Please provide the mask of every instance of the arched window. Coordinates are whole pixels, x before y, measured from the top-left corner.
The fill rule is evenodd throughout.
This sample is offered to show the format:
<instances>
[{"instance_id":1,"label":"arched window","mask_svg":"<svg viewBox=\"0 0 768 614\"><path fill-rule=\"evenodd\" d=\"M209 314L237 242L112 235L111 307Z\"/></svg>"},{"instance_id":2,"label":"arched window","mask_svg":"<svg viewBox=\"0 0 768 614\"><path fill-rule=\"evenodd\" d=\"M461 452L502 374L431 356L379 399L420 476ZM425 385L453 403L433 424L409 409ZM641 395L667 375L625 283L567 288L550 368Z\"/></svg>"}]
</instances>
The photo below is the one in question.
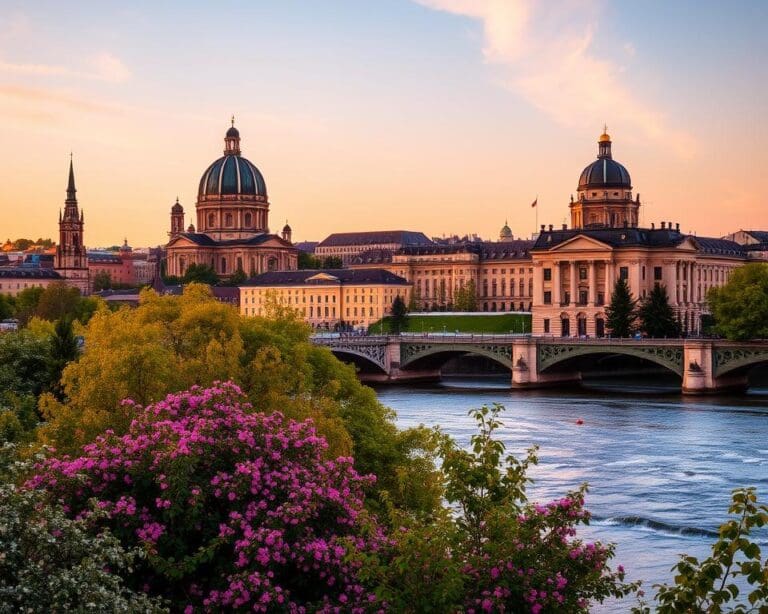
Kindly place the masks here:
<instances>
[{"instance_id":1,"label":"arched window","mask_svg":"<svg viewBox=\"0 0 768 614\"><path fill-rule=\"evenodd\" d=\"M233 226L233 217L232 213L226 213L225 216L225 224L228 228Z\"/></svg>"},{"instance_id":2,"label":"arched window","mask_svg":"<svg viewBox=\"0 0 768 614\"><path fill-rule=\"evenodd\" d=\"M215 214L213 213L209 213L208 218L208 228L211 228L215 226Z\"/></svg>"},{"instance_id":3,"label":"arched window","mask_svg":"<svg viewBox=\"0 0 768 614\"><path fill-rule=\"evenodd\" d=\"M250 213L246 213L244 217L244 223L245 227L250 228L252 225L252 214Z\"/></svg>"},{"instance_id":4,"label":"arched window","mask_svg":"<svg viewBox=\"0 0 768 614\"><path fill-rule=\"evenodd\" d=\"M273 271L277 270L277 267L278 263L277 258L273 257L270 257L268 261L268 269L269 271Z\"/></svg>"},{"instance_id":5,"label":"arched window","mask_svg":"<svg viewBox=\"0 0 768 614\"><path fill-rule=\"evenodd\" d=\"M227 268L226 265L226 259L227 258L223 257L221 259L221 273L226 273Z\"/></svg>"}]
</instances>

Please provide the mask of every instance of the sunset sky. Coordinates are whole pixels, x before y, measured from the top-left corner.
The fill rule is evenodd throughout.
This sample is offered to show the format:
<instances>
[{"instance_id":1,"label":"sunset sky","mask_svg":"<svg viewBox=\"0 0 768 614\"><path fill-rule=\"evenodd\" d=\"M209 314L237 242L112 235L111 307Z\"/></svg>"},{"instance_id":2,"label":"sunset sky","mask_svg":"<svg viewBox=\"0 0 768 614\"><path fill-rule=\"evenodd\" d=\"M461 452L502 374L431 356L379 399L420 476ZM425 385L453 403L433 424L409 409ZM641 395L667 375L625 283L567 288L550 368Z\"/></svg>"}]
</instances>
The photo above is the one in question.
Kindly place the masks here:
<instances>
[{"instance_id":1,"label":"sunset sky","mask_svg":"<svg viewBox=\"0 0 768 614\"><path fill-rule=\"evenodd\" d=\"M682 230L715 237L741 228L768 229L768 36L768 2L660 1L400 0L298 0L223 2L0 2L0 239L57 237L57 215L65 197L69 153L73 150L79 202L86 215L85 241L91 247L120 244L125 236L133 246L157 245L166 241L170 208L178 194L190 221L201 173L221 152L230 116L235 115L244 155L259 167L268 183L271 229L277 232L288 218L296 240L320 240L335 230L420 229L430 236L472 232L495 238L506 218L516 236L530 236L535 223L531 202L538 196L539 223L563 223L582 168L594 159L604 122L613 139L613 156L627 167L642 201L641 226L662 220L680 222Z\"/></svg>"}]
</instances>

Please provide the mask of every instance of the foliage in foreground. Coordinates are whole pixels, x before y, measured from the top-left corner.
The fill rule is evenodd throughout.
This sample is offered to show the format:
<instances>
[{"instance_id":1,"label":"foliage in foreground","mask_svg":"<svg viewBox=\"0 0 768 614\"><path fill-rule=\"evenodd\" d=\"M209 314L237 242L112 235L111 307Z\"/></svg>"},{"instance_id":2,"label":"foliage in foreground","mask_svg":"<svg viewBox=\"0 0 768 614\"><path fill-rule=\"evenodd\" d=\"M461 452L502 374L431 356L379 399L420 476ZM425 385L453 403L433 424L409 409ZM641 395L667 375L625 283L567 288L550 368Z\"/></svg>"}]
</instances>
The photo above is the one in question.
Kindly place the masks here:
<instances>
[{"instance_id":1,"label":"foliage in foreground","mask_svg":"<svg viewBox=\"0 0 768 614\"><path fill-rule=\"evenodd\" d=\"M59 507L48 505L43 492L16 487L15 481L29 466L13 460L13 448L6 446L0 452L0 613L75 611L140 613L162 611L157 602L141 592L134 592L127 588L120 574L130 572L140 552L127 552L109 531L94 532L92 524L83 520L71 520ZM93 510L94 519L101 513Z\"/></svg>"},{"instance_id":2,"label":"foliage in foreground","mask_svg":"<svg viewBox=\"0 0 768 614\"><path fill-rule=\"evenodd\" d=\"M418 520L393 512L401 529L393 534L394 546L391 558L368 557L363 569L379 586L378 593L396 612L588 612L590 603L612 596L621 597L633 591L637 585L624 583L624 569L612 571L607 563L613 556L613 547L575 539L576 527L589 522L589 513L583 508L585 487L544 505L529 502L526 495L527 470L536 460L534 448L523 461L505 453L504 444L495 437L501 405L472 411L478 423L479 433L472 437L470 451L460 448L446 437L441 448L442 466L445 477L445 495L452 508L443 510L433 518Z\"/></svg>"},{"instance_id":3,"label":"foliage in foreground","mask_svg":"<svg viewBox=\"0 0 768 614\"><path fill-rule=\"evenodd\" d=\"M718 333L730 339L737 340L762 339L768 338L768 263L750 263L734 270L724 286L711 289L706 296L716 323L715 328Z\"/></svg>"},{"instance_id":4,"label":"foliage in foreground","mask_svg":"<svg viewBox=\"0 0 768 614\"><path fill-rule=\"evenodd\" d=\"M633 298L626 280L622 278L616 279L610 303L606 308L606 324L612 336L621 338L630 337L634 334L636 328L637 314L637 299Z\"/></svg>"},{"instance_id":5,"label":"foliage in foreground","mask_svg":"<svg viewBox=\"0 0 768 614\"><path fill-rule=\"evenodd\" d=\"M360 475L375 474L378 482L370 486L370 505L386 492L400 506L424 511L436 508L440 495L432 459L430 434L422 429L397 430L392 412L379 403L374 391L360 383L353 368L338 361L327 348L315 346L309 340L310 329L289 310L277 310L268 317L241 318L233 307L214 300L208 287L190 283L182 296L159 296L151 290L142 291L138 308L97 312L84 329L84 353L65 368L61 380L61 401L48 394L41 397L40 408L47 421L37 432L39 442L56 448L56 453L78 454L81 448L109 428L119 435L125 433L136 413L133 407L120 404L127 397L144 406L162 400L167 394L195 386L209 386L215 381L236 381L254 407L267 414L278 410L287 417L299 420L310 418L328 443L327 457L353 456Z\"/></svg>"},{"instance_id":6,"label":"foliage in foreground","mask_svg":"<svg viewBox=\"0 0 768 614\"><path fill-rule=\"evenodd\" d=\"M46 460L28 485L47 490L72 517L90 519L92 513L85 502L93 497L105 515L103 523L127 548L142 547L147 555L129 576L131 585L170 600L175 608L195 607L213 610L239 608L260 611L307 609L312 612L363 607L376 598L358 582L359 565L346 560L351 550L373 553L386 541L374 521L365 519L363 486L374 477L361 477L352 466L352 458L322 459L327 443L317 435L311 423L287 420L279 413L267 415L251 412L236 385L229 383L172 395L145 408L135 407L136 416L125 435L106 434L84 448L82 457Z\"/></svg>"},{"instance_id":7,"label":"foliage in foreground","mask_svg":"<svg viewBox=\"0 0 768 614\"><path fill-rule=\"evenodd\" d=\"M752 530L768 525L768 506L758 504L755 488L744 488L733 491L729 514L736 516L719 527L719 538L712 547L712 555L701 562L694 556L683 556L673 568L675 585L657 585L656 610L659 614L673 614L679 612L695 612L745 614L752 612L763 614L768 613L768 559L763 563L760 546L749 538ZM740 579L750 587L745 600L739 598L741 591L737 583ZM652 609L644 603L632 611L636 614L648 614Z\"/></svg>"}]
</instances>

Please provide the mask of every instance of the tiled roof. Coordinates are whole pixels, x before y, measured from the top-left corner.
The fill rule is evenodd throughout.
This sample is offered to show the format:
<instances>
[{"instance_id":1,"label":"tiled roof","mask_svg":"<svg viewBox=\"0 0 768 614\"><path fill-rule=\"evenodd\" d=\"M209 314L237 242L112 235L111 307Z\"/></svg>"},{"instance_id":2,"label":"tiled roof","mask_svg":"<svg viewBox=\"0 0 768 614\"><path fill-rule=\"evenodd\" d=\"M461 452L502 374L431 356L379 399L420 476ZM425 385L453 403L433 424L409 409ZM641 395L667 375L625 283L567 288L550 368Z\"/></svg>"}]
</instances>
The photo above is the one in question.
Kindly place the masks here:
<instances>
[{"instance_id":1,"label":"tiled roof","mask_svg":"<svg viewBox=\"0 0 768 614\"><path fill-rule=\"evenodd\" d=\"M318 243L317 241L307 241L303 242L298 242L293 245L300 251L309 254L313 254Z\"/></svg>"},{"instance_id":2,"label":"tiled roof","mask_svg":"<svg viewBox=\"0 0 768 614\"><path fill-rule=\"evenodd\" d=\"M329 236L318 244L318 247L335 247L357 245L396 244L403 245L429 245L433 242L421 232L398 230L392 231L381 231L338 233L334 233Z\"/></svg>"},{"instance_id":3,"label":"tiled roof","mask_svg":"<svg viewBox=\"0 0 768 614\"><path fill-rule=\"evenodd\" d=\"M115 264L119 265L122 264L122 259L118 255L109 253L97 252L88 252L88 258L89 264Z\"/></svg>"},{"instance_id":4,"label":"tiled roof","mask_svg":"<svg viewBox=\"0 0 768 614\"><path fill-rule=\"evenodd\" d=\"M429 255L444 255L466 253L476 254L481 261L488 260L507 260L511 259L522 260L530 259L529 251L533 246L533 241L525 240L516 240L501 242L476 242L445 245L434 244L423 246L416 246L404 247L394 251L388 250L368 250L358 255L350 262L356 265L382 263L391 263L394 255L418 256Z\"/></svg>"},{"instance_id":5,"label":"tiled roof","mask_svg":"<svg viewBox=\"0 0 768 614\"><path fill-rule=\"evenodd\" d=\"M615 248L630 247L665 248L675 247L689 238L699 245L700 251L703 253L745 258L743 246L729 240L688 235L672 229L609 228L602 229L570 229L545 231L540 234L535 243L533 250L549 250L577 236L587 236Z\"/></svg>"},{"instance_id":6,"label":"tiled roof","mask_svg":"<svg viewBox=\"0 0 768 614\"><path fill-rule=\"evenodd\" d=\"M0 267L0 278L7 279L61 279L61 275L56 271L50 268L44 267L29 267L22 266L18 267Z\"/></svg>"},{"instance_id":7,"label":"tiled roof","mask_svg":"<svg viewBox=\"0 0 768 614\"><path fill-rule=\"evenodd\" d=\"M282 286L305 285L342 285L353 284L378 285L382 284L391 285L408 285L407 280L383 269L323 269L317 270L282 271L264 273L254 277L243 283L240 287L255 286Z\"/></svg>"}]
</instances>

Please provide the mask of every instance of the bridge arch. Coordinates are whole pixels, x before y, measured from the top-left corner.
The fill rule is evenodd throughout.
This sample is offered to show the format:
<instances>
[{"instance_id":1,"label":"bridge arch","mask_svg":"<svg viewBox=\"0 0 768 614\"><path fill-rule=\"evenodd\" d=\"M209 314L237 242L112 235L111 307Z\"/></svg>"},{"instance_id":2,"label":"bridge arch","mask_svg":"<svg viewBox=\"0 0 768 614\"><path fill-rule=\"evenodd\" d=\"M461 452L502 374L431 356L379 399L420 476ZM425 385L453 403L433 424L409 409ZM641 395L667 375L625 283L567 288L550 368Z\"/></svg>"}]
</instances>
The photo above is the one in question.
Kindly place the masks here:
<instances>
[{"instance_id":1,"label":"bridge arch","mask_svg":"<svg viewBox=\"0 0 768 614\"><path fill-rule=\"evenodd\" d=\"M746 344L744 346L738 347L729 347L715 348L713 354L713 369L715 377L720 377L727 374L745 374L754 367L768 365L768 349L756 347L751 347Z\"/></svg>"},{"instance_id":2,"label":"bridge arch","mask_svg":"<svg viewBox=\"0 0 768 614\"><path fill-rule=\"evenodd\" d=\"M671 346L667 345L651 346L646 343L642 345L600 344L564 344L547 344L539 346L537 356L539 373L544 373L557 366L581 357L604 355L622 355L641 359L664 367L679 377L683 376L684 367L683 363L684 351L682 345Z\"/></svg>"},{"instance_id":3,"label":"bridge arch","mask_svg":"<svg viewBox=\"0 0 768 614\"><path fill-rule=\"evenodd\" d=\"M486 357L508 369L512 369L512 357L511 346L483 344L436 344L432 345L424 344L402 344L401 349L401 357L400 368L405 370L419 368L428 362L432 367L441 366L453 357L472 355L477 355Z\"/></svg>"}]
</instances>

